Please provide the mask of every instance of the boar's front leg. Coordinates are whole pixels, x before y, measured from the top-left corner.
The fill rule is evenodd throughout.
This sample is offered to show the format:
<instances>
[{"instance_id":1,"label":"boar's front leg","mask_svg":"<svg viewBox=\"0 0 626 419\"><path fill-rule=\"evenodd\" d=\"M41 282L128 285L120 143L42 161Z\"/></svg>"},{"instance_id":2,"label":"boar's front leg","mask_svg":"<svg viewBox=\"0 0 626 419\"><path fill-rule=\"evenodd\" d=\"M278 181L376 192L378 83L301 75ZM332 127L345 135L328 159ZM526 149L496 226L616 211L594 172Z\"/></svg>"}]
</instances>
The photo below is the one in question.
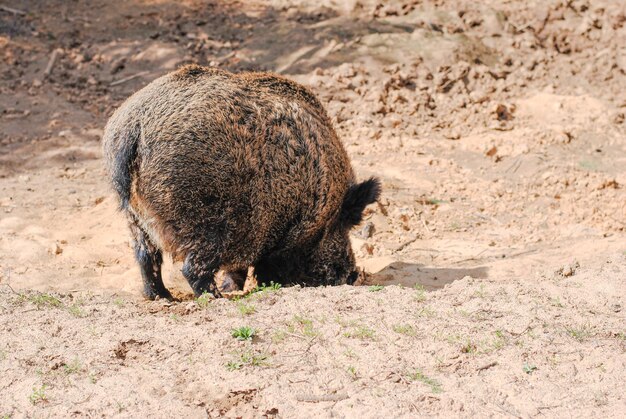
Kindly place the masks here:
<instances>
[{"instance_id":1,"label":"boar's front leg","mask_svg":"<svg viewBox=\"0 0 626 419\"><path fill-rule=\"evenodd\" d=\"M205 252L191 251L186 257L182 268L182 272L192 289L196 297L198 297L207 291L212 294L217 298L222 296L218 289L215 280L215 275L219 269L220 264L218 258L214 256L207 256Z\"/></svg>"},{"instance_id":2,"label":"boar's front leg","mask_svg":"<svg viewBox=\"0 0 626 419\"><path fill-rule=\"evenodd\" d=\"M172 300L173 298L169 291L165 287L163 283L161 274L162 254L160 250L152 243L147 235L132 217L129 224L134 239L135 255L139 265L144 285L144 294L146 298L153 300L158 297Z\"/></svg>"}]
</instances>

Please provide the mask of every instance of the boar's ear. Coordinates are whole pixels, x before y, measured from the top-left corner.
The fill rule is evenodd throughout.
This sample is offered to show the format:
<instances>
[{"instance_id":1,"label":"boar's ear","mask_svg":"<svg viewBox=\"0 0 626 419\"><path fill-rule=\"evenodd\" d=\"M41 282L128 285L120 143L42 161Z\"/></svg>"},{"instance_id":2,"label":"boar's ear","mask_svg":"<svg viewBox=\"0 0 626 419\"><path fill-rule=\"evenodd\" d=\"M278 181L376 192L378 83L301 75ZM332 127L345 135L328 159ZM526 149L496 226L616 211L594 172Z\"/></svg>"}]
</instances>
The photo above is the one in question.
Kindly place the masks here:
<instances>
[{"instance_id":1,"label":"boar's ear","mask_svg":"<svg viewBox=\"0 0 626 419\"><path fill-rule=\"evenodd\" d=\"M359 224L362 220L363 216L363 212L366 206L374 202L378 199L381 192L381 185L379 179L373 177L363 182L350 186L344 198L342 206L341 215L342 221L346 226L351 227Z\"/></svg>"}]
</instances>

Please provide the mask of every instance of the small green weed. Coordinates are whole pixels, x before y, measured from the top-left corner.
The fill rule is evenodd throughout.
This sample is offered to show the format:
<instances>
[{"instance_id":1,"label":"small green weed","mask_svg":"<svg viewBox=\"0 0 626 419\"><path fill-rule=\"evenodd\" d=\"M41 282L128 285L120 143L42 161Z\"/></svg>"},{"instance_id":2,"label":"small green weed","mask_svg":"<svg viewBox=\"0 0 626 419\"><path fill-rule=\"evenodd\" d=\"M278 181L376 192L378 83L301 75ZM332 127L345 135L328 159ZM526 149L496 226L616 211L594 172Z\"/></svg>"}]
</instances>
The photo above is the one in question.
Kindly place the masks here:
<instances>
[{"instance_id":1,"label":"small green weed","mask_svg":"<svg viewBox=\"0 0 626 419\"><path fill-rule=\"evenodd\" d=\"M482 299L486 297L487 295L484 284L480 284L479 289L474 292L473 296Z\"/></svg>"},{"instance_id":2,"label":"small green weed","mask_svg":"<svg viewBox=\"0 0 626 419\"><path fill-rule=\"evenodd\" d=\"M358 326L351 331L343 333L345 337L361 339L362 340L374 340L375 336L375 331L367 326Z\"/></svg>"},{"instance_id":3,"label":"small green weed","mask_svg":"<svg viewBox=\"0 0 626 419\"><path fill-rule=\"evenodd\" d=\"M566 330L569 335L575 339L580 342L582 342L587 338L591 336L591 331L589 326L587 325L582 325L578 327L568 328Z\"/></svg>"},{"instance_id":4,"label":"small green weed","mask_svg":"<svg viewBox=\"0 0 626 419\"><path fill-rule=\"evenodd\" d=\"M416 370L413 374L409 374L408 378L413 381L418 381L428 385L433 393L440 393L443 391L442 387L440 383L434 379L427 376L422 372L420 370Z\"/></svg>"},{"instance_id":5,"label":"small green weed","mask_svg":"<svg viewBox=\"0 0 626 419\"><path fill-rule=\"evenodd\" d=\"M230 361L226 364L226 368L230 371L233 371L241 369L243 367L243 363L239 361Z\"/></svg>"},{"instance_id":6,"label":"small green weed","mask_svg":"<svg viewBox=\"0 0 626 419\"><path fill-rule=\"evenodd\" d=\"M506 343L506 338L501 330L496 330L494 334L495 334L496 338L493 340L492 345L495 350L498 350L504 347Z\"/></svg>"},{"instance_id":7,"label":"small green weed","mask_svg":"<svg viewBox=\"0 0 626 419\"><path fill-rule=\"evenodd\" d=\"M88 315L78 303L76 303L68 307L68 312L74 316L75 317L80 318L85 317Z\"/></svg>"},{"instance_id":8,"label":"small green weed","mask_svg":"<svg viewBox=\"0 0 626 419\"><path fill-rule=\"evenodd\" d=\"M373 285L369 287L368 286L368 291L371 292L377 292L382 290L385 288L381 285Z\"/></svg>"},{"instance_id":9,"label":"small green weed","mask_svg":"<svg viewBox=\"0 0 626 419\"><path fill-rule=\"evenodd\" d=\"M403 334L409 336L415 336L416 332L413 326L407 324L405 325L395 325L394 324L393 329L396 333Z\"/></svg>"},{"instance_id":10,"label":"small green weed","mask_svg":"<svg viewBox=\"0 0 626 419\"><path fill-rule=\"evenodd\" d=\"M269 286L264 283L263 282L260 286L258 285L253 289L250 292L249 296L258 293L267 292L271 292L279 290L281 288L281 284L270 281L270 282Z\"/></svg>"},{"instance_id":11,"label":"small green weed","mask_svg":"<svg viewBox=\"0 0 626 419\"><path fill-rule=\"evenodd\" d=\"M122 299L118 297L113 302L117 307L121 308L125 306L125 301Z\"/></svg>"},{"instance_id":12,"label":"small green weed","mask_svg":"<svg viewBox=\"0 0 626 419\"><path fill-rule=\"evenodd\" d=\"M200 307L202 308L206 308L210 305L210 301L214 299L214 297L211 293L205 292L203 294L199 296L196 300L196 304Z\"/></svg>"},{"instance_id":13,"label":"small green weed","mask_svg":"<svg viewBox=\"0 0 626 419\"><path fill-rule=\"evenodd\" d=\"M353 366L349 366L347 369L347 371L353 380L356 380L358 377L358 375L355 367Z\"/></svg>"},{"instance_id":14,"label":"small green weed","mask_svg":"<svg viewBox=\"0 0 626 419\"><path fill-rule=\"evenodd\" d=\"M266 354L258 352L247 351L238 355L238 357L234 360L229 361L226 365L226 368L230 371L238 370L245 366L262 366L267 365L267 361L268 357Z\"/></svg>"},{"instance_id":15,"label":"small green weed","mask_svg":"<svg viewBox=\"0 0 626 419\"><path fill-rule=\"evenodd\" d=\"M275 330L271 337L273 343L279 343L283 342L286 338L287 335L285 331L281 330Z\"/></svg>"},{"instance_id":16,"label":"small green weed","mask_svg":"<svg viewBox=\"0 0 626 419\"><path fill-rule=\"evenodd\" d=\"M27 296L22 294L21 299L28 301L37 306L38 310L45 307L62 307L63 305L61 301L57 298L49 294L43 293L32 294Z\"/></svg>"},{"instance_id":17,"label":"small green weed","mask_svg":"<svg viewBox=\"0 0 626 419\"><path fill-rule=\"evenodd\" d=\"M434 311L429 307L422 307L416 312L415 316L419 318L420 317L425 317L429 318L434 316L435 315L435 311Z\"/></svg>"},{"instance_id":18,"label":"small green weed","mask_svg":"<svg viewBox=\"0 0 626 419\"><path fill-rule=\"evenodd\" d=\"M246 316L246 315L250 315L256 312L256 309L254 305L250 304L246 304L242 301L237 302L237 308L241 315Z\"/></svg>"},{"instance_id":19,"label":"small green weed","mask_svg":"<svg viewBox=\"0 0 626 419\"><path fill-rule=\"evenodd\" d=\"M253 328L248 326L243 326L236 329L233 329L231 333L232 337L237 338L235 339L243 341L248 340L252 340L257 331Z\"/></svg>"},{"instance_id":20,"label":"small green weed","mask_svg":"<svg viewBox=\"0 0 626 419\"><path fill-rule=\"evenodd\" d=\"M475 343L468 339L465 344L461 347L461 351L462 353L473 354L477 353L477 346Z\"/></svg>"},{"instance_id":21,"label":"small green weed","mask_svg":"<svg viewBox=\"0 0 626 419\"><path fill-rule=\"evenodd\" d=\"M69 375L72 374L77 373L81 371L82 367L79 360L77 358L68 364L65 364L63 367L64 372Z\"/></svg>"},{"instance_id":22,"label":"small green weed","mask_svg":"<svg viewBox=\"0 0 626 419\"><path fill-rule=\"evenodd\" d=\"M316 336L320 333L314 329L312 320L296 314L293 318L293 323L289 324L289 331L292 333L300 333L305 336L312 337Z\"/></svg>"},{"instance_id":23,"label":"small green weed","mask_svg":"<svg viewBox=\"0 0 626 419\"><path fill-rule=\"evenodd\" d=\"M426 298L425 289L423 285L419 284L415 284L414 288L416 291L416 297L415 297L418 302L422 302L422 301L426 300Z\"/></svg>"},{"instance_id":24,"label":"small green weed","mask_svg":"<svg viewBox=\"0 0 626 419\"><path fill-rule=\"evenodd\" d=\"M561 302L559 298L558 297L556 298L551 298L550 300L550 304L555 307L561 308L565 307L564 306Z\"/></svg>"},{"instance_id":25,"label":"small green weed","mask_svg":"<svg viewBox=\"0 0 626 419\"><path fill-rule=\"evenodd\" d=\"M355 353L353 349L349 348L344 352L345 357L351 358L358 359L358 355Z\"/></svg>"},{"instance_id":26,"label":"small green weed","mask_svg":"<svg viewBox=\"0 0 626 419\"><path fill-rule=\"evenodd\" d=\"M35 405L36 404L47 401L47 396L45 391L46 391L47 386L45 384L40 387L35 387L34 386L33 391L29 397L30 402Z\"/></svg>"},{"instance_id":27,"label":"small green weed","mask_svg":"<svg viewBox=\"0 0 626 419\"><path fill-rule=\"evenodd\" d=\"M523 371L527 374L530 374L537 370L537 366L526 363L525 363L523 367Z\"/></svg>"}]
</instances>

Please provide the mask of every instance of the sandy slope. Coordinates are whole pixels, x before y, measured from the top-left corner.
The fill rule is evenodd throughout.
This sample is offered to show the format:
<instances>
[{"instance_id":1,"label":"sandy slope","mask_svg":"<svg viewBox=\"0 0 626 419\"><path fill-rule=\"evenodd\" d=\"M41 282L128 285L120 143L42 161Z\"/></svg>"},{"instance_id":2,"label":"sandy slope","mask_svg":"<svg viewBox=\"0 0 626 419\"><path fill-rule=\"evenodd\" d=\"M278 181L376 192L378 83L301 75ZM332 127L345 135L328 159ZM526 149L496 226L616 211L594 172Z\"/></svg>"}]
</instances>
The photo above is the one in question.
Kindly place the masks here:
<instances>
[{"instance_id":1,"label":"sandy slope","mask_svg":"<svg viewBox=\"0 0 626 419\"><path fill-rule=\"evenodd\" d=\"M0 10L0 269L0 417L98 415L293 417L312 416L531 416L620 417L626 408L622 390L626 374L624 297L626 293L626 131L624 127L626 73L625 8L618 2L490 2L449 1L347 2L279 1L269 2L120 2L109 8L105 2L16 2L26 16ZM265 291L242 301L194 302L176 267L166 266L166 281L184 301L178 303L146 302L140 299L140 282L123 220L103 177L99 139L108 114L128 95L152 79L188 61L232 68L278 70L311 87L326 105L361 177L380 175L386 192L352 236L359 263L370 272L368 283L390 285L381 290L369 286ZM240 342L230 336L231 328L248 325L258 332L252 341ZM50 76L43 75L53 49L60 49Z\"/></svg>"}]
</instances>

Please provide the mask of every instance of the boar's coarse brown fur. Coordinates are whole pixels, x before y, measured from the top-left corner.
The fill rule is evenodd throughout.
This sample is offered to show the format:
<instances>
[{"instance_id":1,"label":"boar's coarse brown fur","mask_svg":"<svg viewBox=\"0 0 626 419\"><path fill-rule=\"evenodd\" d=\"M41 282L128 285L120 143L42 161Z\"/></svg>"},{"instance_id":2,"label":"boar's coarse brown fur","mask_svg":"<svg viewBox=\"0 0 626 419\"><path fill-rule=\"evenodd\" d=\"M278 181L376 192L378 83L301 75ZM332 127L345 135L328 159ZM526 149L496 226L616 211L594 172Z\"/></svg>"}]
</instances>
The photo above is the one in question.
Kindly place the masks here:
<instances>
[{"instance_id":1,"label":"boar's coarse brown fur","mask_svg":"<svg viewBox=\"0 0 626 419\"><path fill-rule=\"evenodd\" d=\"M241 287L248 267L252 266L259 281L307 285L352 283L356 277L355 262L348 235L350 228L359 223L365 206L375 201L380 193L379 181L375 178L357 184L346 152L320 102L309 90L296 83L276 75L265 73L232 74L221 70L191 65L159 78L129 98L110 118L103 137L103 147L107 168L122 209L128 217L147 298L172 298L161 279L162 252L170 253L175 261L183 261L183 273L196 295L207 291L220 296L213 277L219 269L232 273Z\"/></svg>"}]
</instances>

